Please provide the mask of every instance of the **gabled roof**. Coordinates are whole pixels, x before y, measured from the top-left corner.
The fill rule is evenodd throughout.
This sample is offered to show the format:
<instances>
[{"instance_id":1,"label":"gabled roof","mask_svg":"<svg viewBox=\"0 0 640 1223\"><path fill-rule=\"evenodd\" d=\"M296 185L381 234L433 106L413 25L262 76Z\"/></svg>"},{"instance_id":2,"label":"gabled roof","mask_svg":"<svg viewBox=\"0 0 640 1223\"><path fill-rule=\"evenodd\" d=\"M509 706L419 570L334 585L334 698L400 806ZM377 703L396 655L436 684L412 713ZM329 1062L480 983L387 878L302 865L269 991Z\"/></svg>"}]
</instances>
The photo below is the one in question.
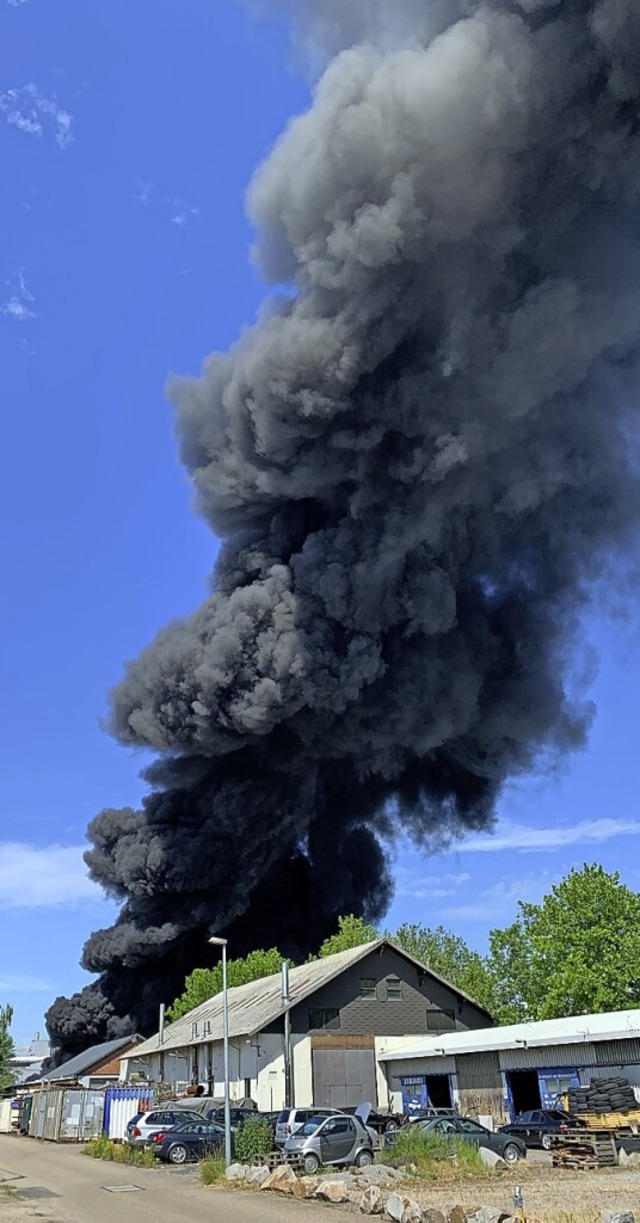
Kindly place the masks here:
<instances>
[{"instance_id":1,"label":"gabled roof","mask_svg":"<svg viewBox=\"0 0 640 1223\"><path fill-rule=\"evenodd\" d=\"M91 1047L44 1076L48 1082L63 1081L70 1079L75 1079L89 1074L94 1067L99 1067L110 1060L119 1052L123 1050L137 1040L141 1039L138 1034L130 1034L130 1035L99 1044Z\"/></svg>"},{"instance_id":2,"label":"gabled roof","mask_svg":"<svg viewBox=\"0 0 640 1223\"><path fill-rule=\"evenodd\" d=\"M601 1013L539 1021L525 1022L513 1025L438 1035L411 1042L379 1057L380 1061L405 1061L446 1056L517 1049L596 1043L600 1041L618 1041L626 1039L640 1039L640 1009L619 1012Z\"/></svg>"},{"instance_id":3,"label":"gabled roof","mask_svg":"<svg viewBox=\"0 0 640 1223\"><path fill-rule=\"evenodd\" d=\"M389 947L419 970L437 981L490 1017L486 1011L460 990L452 986L436 973L387 938L380 938L373 941L291 969L289 976L290 1009L294 1007L373 952ZM284 1014L280 973L228 989L229 1039L257 1034ZM136 1048L135 1058L142 1058L160 1050L166 1051L222 1039L222 1009L223 995L219 993L165 1028L164 1039L160 1046L158 1033ZM194 1034L193 1024L198 1024L197 1035Z\"/></svg>"}]
</instances>

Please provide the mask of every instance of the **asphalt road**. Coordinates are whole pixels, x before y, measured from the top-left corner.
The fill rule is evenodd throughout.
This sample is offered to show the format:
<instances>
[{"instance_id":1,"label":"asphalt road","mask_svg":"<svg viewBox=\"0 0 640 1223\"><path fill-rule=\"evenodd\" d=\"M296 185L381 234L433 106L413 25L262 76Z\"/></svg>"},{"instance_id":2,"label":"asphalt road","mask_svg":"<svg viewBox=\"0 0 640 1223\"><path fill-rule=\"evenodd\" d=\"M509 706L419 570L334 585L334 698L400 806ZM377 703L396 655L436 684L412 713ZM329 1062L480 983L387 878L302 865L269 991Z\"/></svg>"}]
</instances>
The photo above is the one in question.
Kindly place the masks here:
<instances>
[{"instance_id":1,"label":"asphalt road","mask_svg":"<svg viewBox=\"0 0 640 1223\"><path fill-rule=\"evenodd\" d=\"M122 1223L123 1218L135 1219L135 1223L299 1223L301 1205L279 1195L206 1189L192 1172L138 1169L94 1160L84 1155L78 1146L56 1145L21 1137L0 1135L0 1223L92 1223ZM304 1223L328 1223L327 1207L305 1204ZM332 1223L353 1223L353 1216L335 1208L330 1214ZM124 1186L136 1186L132 1191L110 1192Z\"/></svg>"}]
</instances>

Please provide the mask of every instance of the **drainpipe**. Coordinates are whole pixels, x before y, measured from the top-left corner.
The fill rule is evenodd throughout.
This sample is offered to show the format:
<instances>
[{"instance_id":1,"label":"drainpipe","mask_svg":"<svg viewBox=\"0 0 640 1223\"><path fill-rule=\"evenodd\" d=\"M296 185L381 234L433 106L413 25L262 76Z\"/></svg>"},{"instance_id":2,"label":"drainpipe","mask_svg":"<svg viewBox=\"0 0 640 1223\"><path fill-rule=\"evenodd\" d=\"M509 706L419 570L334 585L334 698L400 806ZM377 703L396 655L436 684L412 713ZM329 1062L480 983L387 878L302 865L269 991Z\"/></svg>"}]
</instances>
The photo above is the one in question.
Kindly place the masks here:
<instances>
[{"instance_id":1,"label":"drainpipe","mask_svg":"<svg viewBox=\"0 0 640 1223\"><path fill-rule=\"evenodd\" d=\"M289 990L289 967L287 962L283 961L282 966L282 1002L284 1009L284 1061L285 1095L284 1105L288 1108L293 1107L293 1085L291 1039L290 997Z\"/></svg>"},{"instance_id":2,"label":"drainpipe","mask_svg":"<svg viewBox=\"0 0 640 1223\"><path fill-rule=\"evenodd\" d=\"M160 1048L159 1059L159 1076L160 1082L164 1082L164 1052L161 1048L164 1042L165 1030L165 1004L161 1002L159 1009L159 1044Z\"/></svg>"}]
</instances>

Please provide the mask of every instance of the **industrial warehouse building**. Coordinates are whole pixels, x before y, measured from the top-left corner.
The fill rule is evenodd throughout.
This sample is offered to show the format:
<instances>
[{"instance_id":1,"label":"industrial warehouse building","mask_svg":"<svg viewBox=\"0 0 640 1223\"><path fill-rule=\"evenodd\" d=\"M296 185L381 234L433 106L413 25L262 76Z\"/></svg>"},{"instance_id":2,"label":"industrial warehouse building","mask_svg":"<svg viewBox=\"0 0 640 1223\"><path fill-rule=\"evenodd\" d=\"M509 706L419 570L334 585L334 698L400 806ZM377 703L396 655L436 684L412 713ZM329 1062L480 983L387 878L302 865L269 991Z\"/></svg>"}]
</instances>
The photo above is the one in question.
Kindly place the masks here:
<instances>
[{"instance_id":1,"label":"industrial warehouse building","mask_svg":"<svg viewBox=\"0 0 640 1223\"><path fill-rule=\"evenodd\" d=\"M477 1003L387 939L381 939L289 970L289 1001L283 998L280 974L229 989L230 1093L233 1100L250 1098L264 1111L280 1110L285 1102L285 1013L289 1013L293 1103L299 1106L349 1107L366 1100L384 1109L389 1103L385 1073L378 1062L380 1054L430 1035L438 1044L446 1032L461 1033L491 1025L491 1016ZM222 1046L222 994L216 995L122 1057L121 1080L203 1085L207 1095L221 1095L224 1081Z\"/></svg>"},{"instance_id":2,"label":"industrial warehouse building","mask_svg":"<svg viewBox=\"0 0 640 1223\"><path fill-rule=\"evenodd\" d=\"M634 1087L640 1101L640 1009L527 1023L476 1031L448 1033L379 1052L379 1063L386 1076L388 1093L398 1110L448 1100L464 1114L471 1114L488 1123L503 1124L522 1111L551 1106L557 1096L571 1088L589 1084L591 1077L625 1076Z\"/></svg>"}]
</instances>

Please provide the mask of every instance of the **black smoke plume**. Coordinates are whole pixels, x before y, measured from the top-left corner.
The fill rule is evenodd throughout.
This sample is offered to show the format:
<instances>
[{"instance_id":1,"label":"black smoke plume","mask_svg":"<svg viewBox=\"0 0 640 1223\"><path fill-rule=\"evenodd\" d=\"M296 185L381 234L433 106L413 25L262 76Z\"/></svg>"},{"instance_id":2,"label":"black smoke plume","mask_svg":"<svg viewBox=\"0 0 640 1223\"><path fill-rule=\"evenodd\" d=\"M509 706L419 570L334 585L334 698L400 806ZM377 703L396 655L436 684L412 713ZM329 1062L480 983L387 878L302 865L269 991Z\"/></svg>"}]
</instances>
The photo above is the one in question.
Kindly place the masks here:
<instances>
[{"instance_id":1,"label":"black smoke plume","mask_svg":"<svg viewBox=\"0 0 640 1223\"><path fill-rule=\"evenodd\" d=\"M124 906L114 926L89 938L82 963L100 979L71 1000L58 999L48 1014L50 1032L65 1052L128 1028L153 1028L158 1000L173 998L188 970L205 960L207 933L227 931L234 953L274 943L295 954L317 946L342 911L380 918L392 893L382 843L399 831L426 845L489 826L504 781L584 741L591 711L569 696L570 647L591 588L613 557L629 545L639 510L635 442L640 324L640 7L636 0L317 0L296 4L300 37L330 51L351 43L329 63L308 113L293 123L258 173L249 195L261 267L274 289L268 308L228 354L209 357L200 378L173 382L181 457L192 477L200 510L223 543L210 597L192 617L170 624L127 670L112 699L111 731L123 743L157 751L142 811L104 811L90 825L89 871Z\"/></svg>"}]
</instances>

